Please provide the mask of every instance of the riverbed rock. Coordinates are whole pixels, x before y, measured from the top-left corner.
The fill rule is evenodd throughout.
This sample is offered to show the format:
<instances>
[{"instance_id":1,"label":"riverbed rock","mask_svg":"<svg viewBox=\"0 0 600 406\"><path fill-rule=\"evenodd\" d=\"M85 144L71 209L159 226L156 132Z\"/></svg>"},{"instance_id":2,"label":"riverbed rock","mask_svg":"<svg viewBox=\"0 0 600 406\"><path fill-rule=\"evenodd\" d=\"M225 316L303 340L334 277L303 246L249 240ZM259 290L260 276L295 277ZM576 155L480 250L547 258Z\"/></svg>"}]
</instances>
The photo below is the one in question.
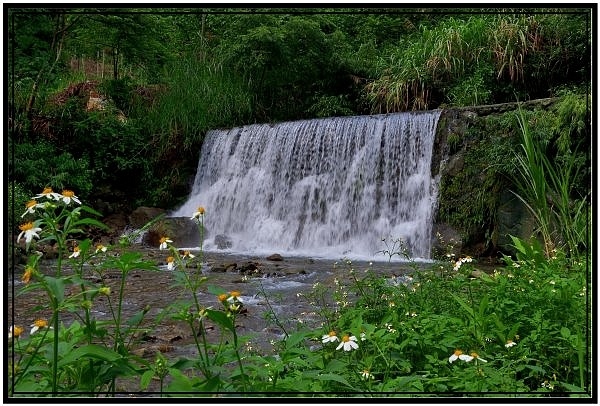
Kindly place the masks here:
<instances>
[{"instance_id":1,"label":"riverbed rock","mask_svg":"<svg viewBox=\"0 0 600 406\"><path fill-rule=\"evenodd\" d=\"M168 237L173 241L172 245L179 248L190 247L188 248L200 246L200 235L198 227L196 223L188 217L166 217L159 220L151 226L142 239L143 244L154 247L159 247L161 237Z\"/></svg>"},{"instance_id":2,"label":"riverbed rock","mask_svg":"<svg viewBox=\"0 0 600 406\"><path fill-rule=\"evenodd\" d=\"M108 228L105 236L101 236L100 239L103 241L104 245L111 245L117 243L119 237L127 227L129 220L126 214L121 212L108 215L102 221Z\"/></svg>"},{"instance_id":3,"label":"riverbed rock","mask_svg":"<svg viewBox=\"0 0 600 406\"><path fill-rule=\"evenodd\" d=\"M463 242L460 233L453 227L446 223L438 223L433 225L432 242L432 257L435 258L441 259L445 258L447 254L453 254L456 259L461 253L463 246Z\"/></svg>"},{"instance_id":4,"label":"riverbed rock","mask_svg":"<svg viewBox=\"0 0 600 406\"><path fill-rule=\"evenodd\" d=\"M516 250L510 237L510 235L516 236L527 241L535 234L536 224L535 219L523 202L510 191L503 191L500 196L500 200L497 215L497 228L495 233L496 239L495 243L499 250L510 255L516 254Z\"/></svg>"},{"instance_id":5,"label":"riverbed rock","mask_svg":"<svg viewBox=\"0 0 600 406\"><path fill-rule=\"evenodd\" d=\"M239 268L240 273L252 273L256 271L259 268L260 264L250 261L239 266L238 270Z\"/></svg>"},{"instance_id":6,"label":"riverbed rock","mask_svg":"<svg viewBox=\"0 0 600 406\"><path fill-rule=\"evenodd\" d=\"M271 261L283 261L283 257L279 254L276 253L271 255L265 258L268 260Z\"/></svg>"},{"instance_id":7,"label":"riverbed rock","mask_svg":"<svg viewBox=\"0 0 600 406\"><path fill-rule=\"evenodd\" d=\"M222 250L231 248L233 244L232 243L231 239L227 236L223 234L219 234L214 237L214 243L218 249Z\"/></svg>"},{"instance_id":8,"label":"riverbed rock","mask_svg":"<svg viewBox=\"0 0 600 406\"><path fill-rule=\"evenodd\" d=\"M140 206L133 211L129 216L129 223L132 227L137 228L141 228L149 222L159 216L165 213L164 209L153 207Z\"/></svg>"}]
</instances>

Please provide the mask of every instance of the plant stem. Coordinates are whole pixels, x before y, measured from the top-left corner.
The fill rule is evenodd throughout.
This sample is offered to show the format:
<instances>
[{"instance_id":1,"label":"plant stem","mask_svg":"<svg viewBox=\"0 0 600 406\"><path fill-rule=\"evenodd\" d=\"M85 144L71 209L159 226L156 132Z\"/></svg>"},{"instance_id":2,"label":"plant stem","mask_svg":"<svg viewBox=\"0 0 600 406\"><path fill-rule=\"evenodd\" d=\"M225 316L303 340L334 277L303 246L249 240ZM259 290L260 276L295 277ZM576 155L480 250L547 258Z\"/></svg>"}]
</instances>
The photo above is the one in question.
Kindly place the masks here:
<instances>
[{"instance_id":1,"label":"plant stem","mask_svg":"<svg viewBox=\"0 0 600 406\"><path fill-rule=\"evenodd\" d=\"M246 392L247 391L246 386L246 377L244 371L243 366L240 355L239 354L238 341L237 332L235 328L235 316L234 314L232 324L233 322L233 331L234 345L236 357L240 368L240 371L242 379L242 383L244 392Z\"/></svg>"}]
</instances>

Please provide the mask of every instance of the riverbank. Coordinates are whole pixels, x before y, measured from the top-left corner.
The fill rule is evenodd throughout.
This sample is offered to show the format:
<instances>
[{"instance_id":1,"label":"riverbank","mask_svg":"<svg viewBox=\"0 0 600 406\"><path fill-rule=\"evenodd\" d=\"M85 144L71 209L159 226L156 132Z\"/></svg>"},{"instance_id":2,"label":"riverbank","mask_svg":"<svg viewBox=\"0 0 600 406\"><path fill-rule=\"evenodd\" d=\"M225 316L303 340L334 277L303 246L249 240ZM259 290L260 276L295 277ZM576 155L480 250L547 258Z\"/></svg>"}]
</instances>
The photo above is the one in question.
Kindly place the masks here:
<instances>
[{"instance_id":1,"label":"riverbank","mask_svg":"<svg viewBox=\"0 0 600 406\"><path fill-rule=\"evenodd\" d=\"M317 283L332 288L337 283L349 283L351 269L360 277L367 269L390 278L396 278L411 273L415 268L432 265L423 263L348 261L302 257L287 257L280 260L269 260L265 257L214 252L204 252L201 268L188 268L188 272L200 272L208 279L198 296L199 303L207 307L219 308L220 304L215 295L208 293L208 285L229 291L239 291L246 310L237 320L240 334L254 336L249 341L264 350L268 349L270 340L282 338L282 327L292 329L298 323L311 325L313 308L307 297ZM194 351L194 338L185 324L171 318L178 309L176 303L191 299L191 295L175 284L174 273L168 270L165 261L167 251L136 246L133 250L142 253L144 259L155 262L159 267L159 271L131 270L124 283L123 315L125 320L143 309L149 308L137 335L140 340L133 350L143 357L152 358L157 351L168 353L169 357L188 356ZM23 270L20 266L15 268L13 278L9 278L8 301L8 316L16 325L29 325L37 318L49 318L52 314L44 306L46 299L39 290L18 294L24 285L21 279ZM107 270L102 278L90 272L86 277L110 287L113 295L117 293L121 283L121 273L117 270ZM99 295L93 302L92 313L100 320L108 320L111 316L109 303L106 297ZM56 260L41 260L40 270L49 276L55 272ZM79 286L69 286L65 295L77 294ZM219 332L217 326L208 326L216 338ZM282 322L280 326L274 325L272 321L273 314ZM68 275L71 269L65 265L63 272ZM63 322L69 323L68 312ZM267 319L265 315L272 312L271 317Z\"/></svg>"}]
</instances>

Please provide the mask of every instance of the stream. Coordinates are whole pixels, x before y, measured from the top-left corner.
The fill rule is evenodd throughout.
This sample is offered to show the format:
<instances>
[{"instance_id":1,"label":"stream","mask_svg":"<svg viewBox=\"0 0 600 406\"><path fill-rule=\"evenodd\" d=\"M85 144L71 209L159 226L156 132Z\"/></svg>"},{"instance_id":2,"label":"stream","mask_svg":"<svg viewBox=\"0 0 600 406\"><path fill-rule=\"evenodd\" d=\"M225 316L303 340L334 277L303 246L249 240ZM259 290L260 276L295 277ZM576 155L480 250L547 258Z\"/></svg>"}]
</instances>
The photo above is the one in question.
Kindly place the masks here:
<instances>
[{"instance_id":1,"label":"stream","mask_svg":"<svg viewBox=\"0 0 600 406\"><path fill-rule=\"evenodd\" d=\"M413 266L432 265L428 263L419 264L396 261L375 262L338 260L301 257L286 257L279 261L271 261L263 257L215 252L204 252L203 269L187 269L191 272L200 272L208 278L198 294L198 301L204 306L222 309L217 297L206 290L209 285L221 288L228 292L235 290L240 292L245 311L236 317L236 327L239 337L250 337L246 347L266 354L273 353L272 340L279 341L284 335L284 330L292 333L299 324L320 330L320 322L314 312L315 308L307 297L317 283L325 285L331 293L336 283L345 284L351 281L350 267L359 279L368 267L378 274L391 278L401 278L411 272ZM188 325L171 317L176 311L168 308L178 301L191 299L191 293L174 284L174 272L168 270L164 263L165 251L143 248L142 252L145 259L153 260L159 265L160 271L131 270L124 283L123 321L145 308L149 308L137 336L138 340L133 344L132 353L153 361L158 350L170 359L176 359L180 357L193 358L198 354ZM47 310L45 295L39 290L18 294L23 285L21 281L22 265L15 268L14 282L9 277L8 298L8 309L9 321L15 320L15 324L25 327L25 334L29 335L29 327L35 319L42 318L50 319L52 313ZM95 298L91 313L99 320L111 320L111 315L107 297L99 295ZM104 283L111 288L111 300L116 301L121 282L121 273L117 270L109 270L103 275ZM210 321L205 323L208 341L219 340L221 330ZM42 260L40 269L50 276L55 272L56 260ZM279 321L279 326L264 317L269 311L273 311ZM66 326L74 319L71 313L63 312L61 317ZM65 295L79 292L79 286L69 286ZM90 279L99 284L100 277L90 275ZM66 266L63 274L70 274Z\"/></svg>"}]
</instances>

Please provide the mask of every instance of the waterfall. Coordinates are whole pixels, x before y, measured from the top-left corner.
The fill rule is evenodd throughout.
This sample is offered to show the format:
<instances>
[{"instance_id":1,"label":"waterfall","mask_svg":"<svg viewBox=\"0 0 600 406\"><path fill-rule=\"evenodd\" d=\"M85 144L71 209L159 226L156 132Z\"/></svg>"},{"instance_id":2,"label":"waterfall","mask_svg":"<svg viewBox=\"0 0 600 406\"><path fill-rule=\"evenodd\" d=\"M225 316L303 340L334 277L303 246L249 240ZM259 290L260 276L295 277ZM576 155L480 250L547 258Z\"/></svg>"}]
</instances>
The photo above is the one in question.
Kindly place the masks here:
<instances>
[{"instance_id":1,"label":"waterfall","mask_svg":"<svg viewBox=\"0 0 600 406\"><path fill-rule=\"evenodd\" d=\"M437 197L437 181L431 177L431 163L436 127L441 111L402 113L304 120L274 124L256 124L225 130L212 130L206 134L191 195L186 203L170 216L191 216L200 205L206 208L205 223L207 234L204 247L208 250L213 249L215 235L224 235L231 239L233 252L260 254L268 253L333 258L362 258L381 260L389 258L378 251L386 249L382 239L390 243L401 238L414 258L429 259L433 213Z\"/></svg>"}]
</instances>

